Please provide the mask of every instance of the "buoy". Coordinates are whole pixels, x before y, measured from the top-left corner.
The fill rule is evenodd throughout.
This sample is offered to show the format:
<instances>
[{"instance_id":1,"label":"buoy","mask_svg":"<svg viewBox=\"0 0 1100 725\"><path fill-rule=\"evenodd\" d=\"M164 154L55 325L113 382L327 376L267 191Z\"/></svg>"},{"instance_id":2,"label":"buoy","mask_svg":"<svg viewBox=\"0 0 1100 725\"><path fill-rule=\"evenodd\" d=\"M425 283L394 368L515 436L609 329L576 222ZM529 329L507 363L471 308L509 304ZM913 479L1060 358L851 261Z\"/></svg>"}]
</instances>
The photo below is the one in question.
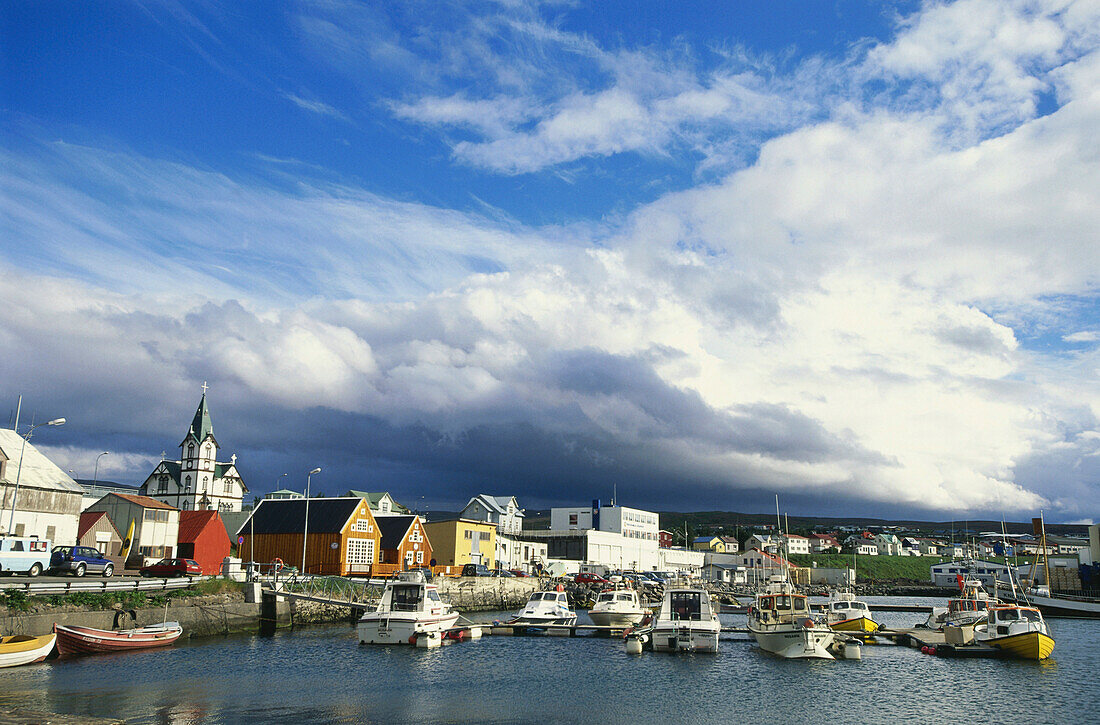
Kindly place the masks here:
<instances>
[{"instance_id":1,"label":"buoy","mask_svg":"<svg viewBox=\"0 0 1100 725\"><path fill-rule=\"evenodd\" d=\"M416 634L412 634L408 639L408 643L411 645L417 645L418 639L418 635Z\"/></svg>"},{"instance_id":2,"label":"buoy","mask_svg":"<svg viewBox=\"0 0 1100 725\"><path fill-rule=\"evenodd\" d=\"M564 587L561 583L556 586L556 591L559 592L564 592Z\"/></svg>"},{"instance_id":3,"label":"buoy","mask_svg":"<svg viewBox=\"0 0 1100 725\"><path fill-rule=\"evenodd\" d=\"M471 627L468 631L470 639L473 640L480 639L482 636L482 629L479 627Z\"/></svg>"},{"instance_id":4,"label":"buoy","mask_svg":"<svg viewBox=\"0 0 1100 725\"><path fill-rule=\"evenodd\" d=\"M641 639L636 637L632 637L626 639L626 652L630 654L640 654L643 650Z\"/></svg>"}]
</instances>

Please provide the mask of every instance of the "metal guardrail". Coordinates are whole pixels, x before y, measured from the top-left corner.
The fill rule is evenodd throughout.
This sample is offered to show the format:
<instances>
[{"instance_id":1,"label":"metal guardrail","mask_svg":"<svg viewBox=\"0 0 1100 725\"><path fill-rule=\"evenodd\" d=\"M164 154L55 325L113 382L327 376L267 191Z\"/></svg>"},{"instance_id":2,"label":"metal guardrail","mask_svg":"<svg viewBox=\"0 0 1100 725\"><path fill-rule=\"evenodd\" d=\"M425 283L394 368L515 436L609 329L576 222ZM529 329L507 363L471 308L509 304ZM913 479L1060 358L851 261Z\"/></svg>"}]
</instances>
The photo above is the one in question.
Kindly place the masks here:
<instances>
[{"instance_id":1,"label":"metal guardrail","mask_svg":"<svg viewBox=\"0 0 1100 725\"><path fill-rule=\"evenodd\" d=\"M362 609L375 606L382 593L384 580L355 579L335 576L313 575L302 575L293 573L289 575L272 577L265 582L266 577L260 578L263 586L270 588L277 597L311 601L338 606L345 606Z\"/></svg>"},{"instance_id":2,"label":"metal guardrail","mask_svg":"<svg viewBox=\"0 0 1100 725\"><path fill-rule=\"evenodd\" d=\"M77 579L70 581L14 582L0 582L0 591L21 591L29 596L63 594L83 592L97 593L135 591L155 591L181 589L186 588L199 581L213 578L209 576L195 576L193 577L165 578L103 579L99 580Z\"/></svg>"}]
</instances>

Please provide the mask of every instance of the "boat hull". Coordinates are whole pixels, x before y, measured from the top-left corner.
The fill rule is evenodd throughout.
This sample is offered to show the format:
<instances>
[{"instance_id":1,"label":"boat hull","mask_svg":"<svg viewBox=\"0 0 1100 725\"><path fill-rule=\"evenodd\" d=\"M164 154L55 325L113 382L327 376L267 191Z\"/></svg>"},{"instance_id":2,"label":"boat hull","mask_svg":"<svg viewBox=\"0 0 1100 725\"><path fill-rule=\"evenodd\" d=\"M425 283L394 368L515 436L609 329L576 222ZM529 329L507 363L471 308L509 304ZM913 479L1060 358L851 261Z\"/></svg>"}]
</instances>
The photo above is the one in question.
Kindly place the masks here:
<instances>
[{"instance_id":1,"label":"boat hull","mask_svg":"<svg viewBox=\"0 0 1100 725\"><path fill-rule=\"evenodd\" d=\"M427 618L405 617L388 612L374 617L370 612L360 620L357 626L357 632L360 644L380 644L387 645L412 644L416 641L412 638L422 634L442 633L452 628L460 615L456 612Z\"/></svg>"},{"instance_id":2,"label":"boat hull","mask_svg":"<svg viewBox=\"0 0 1100 725\"><path fill-rule=\"evenodd\" d=\"M879 629L879 624L866 617L860 617L833 623L830 623L830 627L836 631L873 633Z\"/></svg>"},{"instance_id":3,"label":"boat hull","mask_svg":"<svg viewBox=\"0 0 1100 725\"><path fill-rule=\"evenodd\" d=\"M0 668L19 666L43 661L54 650L56 635L51 634L46 636L34 637L19 635L0 638Z\"/></svg>"},{"instance_id":4,"label":"boat hull","mask_svg":"<svg viewBox=\"0 0 1100 725\"><path fill-rule=\"evenodd\" d=\"M1053 638L1041 632L1033 631L985 640L983 642L1017 658L1033 660L1042 660L1048 658L1051 654L1055 645Z\"/></svg>"},{"instance_id":5,"label":"boat hull","mask_svg":"<svg viewBox=\"0 0 1100 725\"><path fill-rule=\"evenodd\" d=\"M805 628L778 628L767 630L755 628L750 625L750 631L762 649L787 659L836 659L829 651L835 640L835 634L829 629L823 627Z\"/></svg>"},{"instance_id":6,"label":"boat hull","mask_svg":"<svg viewBox=\"0 0 1100 725\"><path fill-rule=\"evenodd\" d=\"M605 611L589 610L589 617L594 625L600 626L623 627L627 627L635 625L641 622L645 616L645 612L641 611Z\"/></svg>"},{"instance_id":7,"label":"boat hull","mask_svg":"<svg viewBox=\"0 0 1100 725\"><path fill-rule=\"evenodd\" d=\"M1100 601L1081 599L1070 599L1058 597L1052 597L1030 593L1026 596L1031 604L1035 606L1046 616L1074 618L1100 618Z\"/></svg>"},{"instance_id":8,"label":"boat hull","mask_svg":"<svg viewBox=\"0 0 1100 725\"><path fill-rule=\"evenodd\" d=\"M650 634L653 651L674 652L718 652L718 628L683 625L672 625L670 626L655 626Z\"/></svg>"},{"instance_id":9,"label":"boat hull","mask_svg":"<svg viewBox=\"0 0 1100 725\"><path fill-rule=\"evenodd\" d=\"M57 647L61 655L85 654L126 651L170 646L182 635L182 629L178 624L174 626L161 626L115 631L103 630L92 628L61 625L54 625L54 631L57 636Z\"/></svg>"},{"instance_id":10,"label":"boat hull","mask_svg":"<svg viewBox=\"0 0 1100 725\"><path fill-rule=\"evenodd\" d=\"M508 622L509 625L516 626L526 626L533 627L554 625L555 626L572 626L576 624L577 616L574 614L570 616L554 617L541 617L530 615L520 616Z\"/></svg>"}]
</instances>

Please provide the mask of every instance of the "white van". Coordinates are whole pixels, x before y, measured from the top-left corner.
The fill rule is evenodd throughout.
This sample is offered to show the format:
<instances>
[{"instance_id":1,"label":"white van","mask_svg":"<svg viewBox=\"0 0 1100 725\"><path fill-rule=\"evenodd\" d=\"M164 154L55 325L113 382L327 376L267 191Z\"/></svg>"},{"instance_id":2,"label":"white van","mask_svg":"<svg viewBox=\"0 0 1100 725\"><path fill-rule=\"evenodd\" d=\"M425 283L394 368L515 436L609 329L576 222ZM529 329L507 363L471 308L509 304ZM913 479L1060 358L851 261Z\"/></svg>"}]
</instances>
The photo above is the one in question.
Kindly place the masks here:
<instances>
[{"instance_id":1,"label":"white van","mask_svg":"<svg viewBox=\"0 0 1100 725\"><path fill-rule=\"evenodd\" d=\"M15 573L24 572L33 578L49 568L51 557L51 548L49 540L33 537L5 536L0 538L0 572L11 572Z\"/></svg>"}]
</instances>

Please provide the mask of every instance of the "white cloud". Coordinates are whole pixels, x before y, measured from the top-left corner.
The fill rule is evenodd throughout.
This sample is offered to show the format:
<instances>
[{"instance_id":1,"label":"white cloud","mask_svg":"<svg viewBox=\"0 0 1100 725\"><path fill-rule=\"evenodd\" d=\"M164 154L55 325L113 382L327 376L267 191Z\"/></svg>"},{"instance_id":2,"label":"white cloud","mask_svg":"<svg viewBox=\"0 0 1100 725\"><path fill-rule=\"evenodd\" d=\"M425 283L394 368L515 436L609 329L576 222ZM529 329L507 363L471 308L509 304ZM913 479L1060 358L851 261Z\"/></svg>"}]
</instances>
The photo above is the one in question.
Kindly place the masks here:
<instances>
[{"instance_id":1,"label":"white cloud","mask_svg":"<svg viewBox=\"0 0 1100 725\"><path fill-rule=\"evenodd\" d=\"M1100 341L1100 332L1092 331L1081 331L1063 336L1063 341L1071 343L1084 343Z\"/></svg>"}]
</instances>

